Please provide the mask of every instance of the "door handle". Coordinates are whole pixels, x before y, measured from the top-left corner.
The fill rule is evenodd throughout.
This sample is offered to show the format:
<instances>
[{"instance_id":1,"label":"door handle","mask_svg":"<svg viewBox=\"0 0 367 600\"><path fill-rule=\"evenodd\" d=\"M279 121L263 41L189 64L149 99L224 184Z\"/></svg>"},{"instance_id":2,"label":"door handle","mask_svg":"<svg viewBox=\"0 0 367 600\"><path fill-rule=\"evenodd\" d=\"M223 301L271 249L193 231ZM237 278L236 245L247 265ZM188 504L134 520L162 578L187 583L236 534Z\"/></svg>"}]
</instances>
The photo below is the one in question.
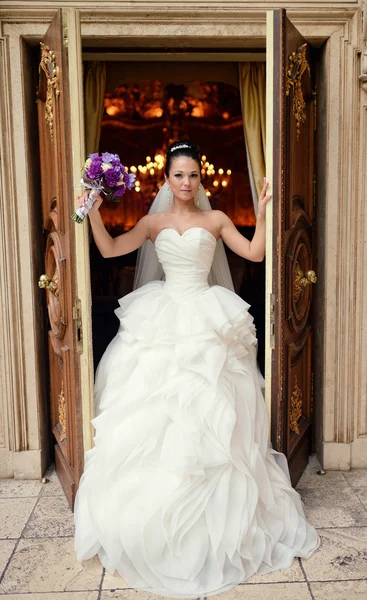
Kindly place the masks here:
<instances>
[{"instance_id":1,"label":"door handle","mask_svg":"<svg viewBox=\"0 0 367 600\"><path fill-rule=\"evenodd\" d=\"M294 301L297 302L302 291L305 288L312 283L317 283L317 278L316 274L314 270L309 270L304 274L298 262L296 262L294 284Z\"/></svg>"},{"instance_id":2,"label":"door handle","mask_svg":"<svg viewBox=\"0 0 367 600\"><path fill-rule=\"evenodd\" d=\"M58 297L59 293L57 282L52 279L51 279L45 274L44 274L40 276L38 283L39 288L43 288L47 289L56 297Z\"/></svg>"}]
</instances>

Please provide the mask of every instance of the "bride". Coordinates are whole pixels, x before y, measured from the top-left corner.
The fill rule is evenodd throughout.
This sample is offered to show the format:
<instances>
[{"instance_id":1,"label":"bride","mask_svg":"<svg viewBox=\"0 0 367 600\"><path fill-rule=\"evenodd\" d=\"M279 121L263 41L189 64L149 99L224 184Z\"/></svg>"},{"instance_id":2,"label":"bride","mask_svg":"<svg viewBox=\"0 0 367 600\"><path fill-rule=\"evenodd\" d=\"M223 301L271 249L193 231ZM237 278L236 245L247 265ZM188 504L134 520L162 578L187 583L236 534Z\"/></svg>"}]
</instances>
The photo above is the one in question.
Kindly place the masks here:
<instances>
[{"instance_id":1,"label":"bride","mask_svg":"<svg viewBox=\"0 0 367 600\"><path fill-rule=\"evenodd\" d=\"M95 387L96 409L94 447L86 453L84 470L75 501L75 551L79 562L97 554L109 573L117 571L129 586L169 597L197 597L222 592L252 576L291 566L294 557L309 557L319 545L318 533L306 520L300 495L292 488L285 456L273 450L268 441L268 419L262 391L263 380L256 363L257 342L249 305L234 293L222 239L237 255L253 261L263 261L265 248L265 208L269 199L266 180L259 201L256 229L251 242L241 235L224 212L212 210L200 181L201 161L197 146L188 142L176 142L168 150L166 160L166 181L149 211L132 230L113 239L105 229L98 209L103 199L99 198L89 214L94 239L103 257L114 257L140 249L133 292L120 299L116 312L121 328L107 348L97 369Z\"/></svg>"}]
</instances>

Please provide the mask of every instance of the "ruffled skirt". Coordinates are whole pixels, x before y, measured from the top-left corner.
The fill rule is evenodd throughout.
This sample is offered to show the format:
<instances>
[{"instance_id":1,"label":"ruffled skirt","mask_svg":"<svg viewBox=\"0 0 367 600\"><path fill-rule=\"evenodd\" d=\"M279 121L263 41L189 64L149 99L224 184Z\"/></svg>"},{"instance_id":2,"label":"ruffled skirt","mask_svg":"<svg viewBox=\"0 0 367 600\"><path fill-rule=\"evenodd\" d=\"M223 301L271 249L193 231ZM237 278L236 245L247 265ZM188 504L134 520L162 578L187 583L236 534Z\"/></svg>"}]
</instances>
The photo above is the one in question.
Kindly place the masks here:
<instances>
[{"instance_id":1,"label":"ruffled skirt","mask_svg":"<svg viewBox=\"0 0 367 600\"><path fill-rule=\"evenodd\" d=\"M306 522L301 497L291 486L286 458L268 445L268 419L262 391L263 381L256 363L257 342L252 317L248 312L249 305L233 292L219 286L206 287L181 295L171 294L166 283L154 281L122 298L116 313L121 323L119 331L108 347L98 367L95 387L97 411L92 423L95 428L95 446L86 453L85 468L75 502L75 550L79 561L98 554L102 563L111 574L117 570L129 586L169 597L195 597L222 592L253 575L289 567L296 556L309 557L319 544L319 538L314 528Z\"/></svg>"}]
</instances>

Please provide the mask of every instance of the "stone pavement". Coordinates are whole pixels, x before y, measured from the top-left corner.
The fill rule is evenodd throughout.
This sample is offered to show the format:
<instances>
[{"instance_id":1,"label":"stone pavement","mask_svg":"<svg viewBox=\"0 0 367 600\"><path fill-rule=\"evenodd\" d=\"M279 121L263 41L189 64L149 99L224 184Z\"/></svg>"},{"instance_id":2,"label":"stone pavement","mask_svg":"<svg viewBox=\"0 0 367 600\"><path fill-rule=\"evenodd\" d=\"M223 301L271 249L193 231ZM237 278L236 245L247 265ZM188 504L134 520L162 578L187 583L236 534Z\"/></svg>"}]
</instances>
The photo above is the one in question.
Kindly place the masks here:
<instances>
[{"instance_id":1,"label":"stone pavement","mask_svg":"<svg viewBox=\"0 0 367 600\"><path fill-rule=\"evenodd\" d=\"M73 550L73 518L54 470L50 469L46 476L50 481L45 484L35 481L13 480L0 480L0 600L105 600L110 599L135 600L157 600L157 596L127 588L121 577L107 574L96 557L82 564L77 562ZM309 560L295 559L291 568L260 577L254 576L245 584L237 586L230 591L210 598L216 600L367 600L367 470L353 470L349 472L328 472L323 477L317 474L320 465L313 457L297 487L305 504L307 518L318 530L322 540L319 550Z\"/></svg>"}]
</instances>

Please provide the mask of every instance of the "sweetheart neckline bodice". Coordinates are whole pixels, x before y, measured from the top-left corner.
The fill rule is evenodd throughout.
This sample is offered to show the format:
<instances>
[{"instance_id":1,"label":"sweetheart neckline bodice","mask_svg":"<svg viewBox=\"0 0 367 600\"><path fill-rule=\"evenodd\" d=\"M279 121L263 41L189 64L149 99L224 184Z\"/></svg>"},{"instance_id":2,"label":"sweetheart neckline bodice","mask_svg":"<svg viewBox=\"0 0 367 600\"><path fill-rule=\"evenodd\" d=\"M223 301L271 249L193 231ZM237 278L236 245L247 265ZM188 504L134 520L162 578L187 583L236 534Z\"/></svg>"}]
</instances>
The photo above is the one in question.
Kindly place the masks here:
<instances>
[{"instance_id":1,"label":"sweetheart neckline bodice","mask_svg":"<svg viewBox=\"0 0 367 600\"><path fill-rule=\"evenodd\" d=\"M214 241L215 243L218 241L212 232L211 232L207 229L203 227L198 226L194 226L187 229L181 234L174 228L172 227L166 227L160 230L155 239L154 244L156 243L158 238L161 234L163 232L167 230L173 231L177 233L177 235L181 238L185 237L185 234L190 231L193 230L197 229L202 230L208 233Z\"/></svg>"}]
</instances>

